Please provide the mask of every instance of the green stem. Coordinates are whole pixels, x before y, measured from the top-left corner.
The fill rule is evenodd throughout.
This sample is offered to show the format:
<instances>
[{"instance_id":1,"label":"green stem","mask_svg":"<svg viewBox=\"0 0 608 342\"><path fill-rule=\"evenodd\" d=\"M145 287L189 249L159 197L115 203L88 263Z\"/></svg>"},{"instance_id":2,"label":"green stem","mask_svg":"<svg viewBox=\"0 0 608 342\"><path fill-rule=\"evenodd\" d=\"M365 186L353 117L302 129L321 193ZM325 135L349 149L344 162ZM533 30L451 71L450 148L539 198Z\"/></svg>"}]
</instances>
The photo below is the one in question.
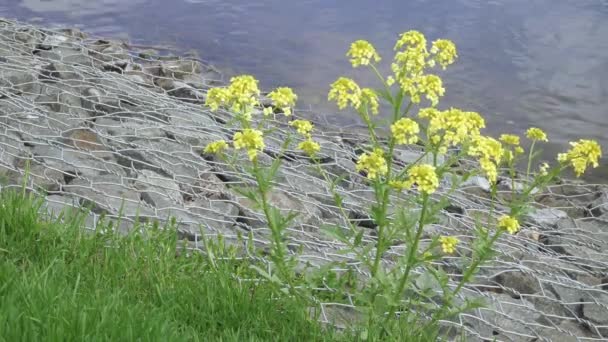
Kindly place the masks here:
<instances>
[{"instance_id":1,"label":"green stem","mask_svg":"<svg viewBox=\"0 0 608 342\"><path fill-rule=\"evenodd\" d=\"M414 260L422 233L424 229L424 222L426 218L425 214L427 210L429 195L425 193L423 196L422 210L420 216L417 231L411 247L408 252L406 268L403 275L400 280L399 284L395 293L396 296L401 296L403 292L405 285L409 278L409 276L414 264ZM389 311L389 315L385 319L385 323L395 312L395 307L392 307Z\"/></svg>"},{"instance_id":2,"label":"green stem","mask_svg":"<svg viewBox=\"0 0 608 342\"><path fill-rule=\"evenodd\" d=\"M528 157L527 169L526 174L526 180L527 182L530 172L531 165L533 152L535 145L536 141L534 140L533 140L531 145Z\"/></svg>"}]
</instances>

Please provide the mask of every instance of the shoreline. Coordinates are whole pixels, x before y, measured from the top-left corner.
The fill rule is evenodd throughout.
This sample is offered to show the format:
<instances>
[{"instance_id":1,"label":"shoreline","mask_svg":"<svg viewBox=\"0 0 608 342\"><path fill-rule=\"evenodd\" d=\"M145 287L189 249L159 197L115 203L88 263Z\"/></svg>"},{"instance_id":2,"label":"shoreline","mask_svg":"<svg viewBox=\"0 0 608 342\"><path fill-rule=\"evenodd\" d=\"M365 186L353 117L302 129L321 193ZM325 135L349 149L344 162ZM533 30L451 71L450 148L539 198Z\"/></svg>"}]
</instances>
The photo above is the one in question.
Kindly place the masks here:
<instances>
[{"instance_id":1,"label":"shoreline","mask_svg":"<svg viewBox=\"0 0 608 342\"><path fill-rule=\"evenodd\" d=\"M202 63L185 58L156 56L150 52L129 50L123 42L89 38L78 30L48 30L0 18L0 174L12 184L18 184L26 163L30 162L31 177L29 186L47 194L47 209L56 213L67 206L93 206L87 225L94 227L100 215L116 216L124 198L124 216L131 221L137 213L148 221L176 216L180 221L181 237L200 249L199 223L208 235L222 234L234 242L238 233L254 233L257 247L265 249L269 235L262 215L232 189L242 181L225 164L199 155L207 143L222 138L230 138L233 130L224 125L232 116L225 111L212 113L202 107L207 89L222 84L218 71ZM608 315L602 316L601 309L608 306L608 186L599 184L571 184L567 182L538 195L540 210L530 215L520 234L501 238L500 262L483 269L475 287L467 288L467 296L482 296L494 303L484 319L463 318L466 328L485 336L493 336L494 326L499 326L497 338L512 339L518 336L549 335L556 333L552 326L567 327L567 331L579 337L608 335ZM301 213L289 233L293 245L303 246L306 255L300 260L319 265L336 257L339 246L318 230L320 225L330 223L344 224L332 205L327 186L307 169L308 159L294 154L278 175L279 183L273 197L279 207ZM365 242L374 242L374 226L365 209L373 200L362 176L355 172L356 146L364 135L351 128L339 135L320 124L315 139L321 143L326 166L334 173L348 176L339 185L352 221L366 229ZM441 212L441 221L431 227L436 233L447 232L469 238L473 212L487 212L489 190L481 177L474 177L450 198L454 212ZM278 119L276 136L269 138L261 162L267 162L275 156L285 135L286 123ZM398 160L407 165L420 155L411 148L399 150ZM405 246L395 246L382 263L389 267ZM456 260L446 260L446 267L459 271ZM523 322L501 319L502 314L523 318ZM574 319L597 328L590 332L583 323L571 324ZM580 317L572 317L571 312L580 312ZM121 229L130 230L126 223Z\"/></svg>"}]
</instances>

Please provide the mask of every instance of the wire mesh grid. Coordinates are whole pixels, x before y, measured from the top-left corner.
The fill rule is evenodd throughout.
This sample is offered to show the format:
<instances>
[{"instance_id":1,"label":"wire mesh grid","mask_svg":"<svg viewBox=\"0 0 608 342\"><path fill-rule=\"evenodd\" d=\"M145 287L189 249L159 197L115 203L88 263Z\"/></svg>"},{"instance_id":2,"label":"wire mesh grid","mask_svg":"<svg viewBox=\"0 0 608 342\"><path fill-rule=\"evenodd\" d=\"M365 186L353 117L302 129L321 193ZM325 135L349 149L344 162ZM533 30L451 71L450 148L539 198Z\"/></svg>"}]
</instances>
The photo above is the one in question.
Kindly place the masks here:
<instances>
[{"instance_id":1,"label":"wire mesh grid","mask_svg":"<svg viewBox=\"0 0 608 342\"><path fill-rule=\"evenodd\" d=\"M19 183L28 162L30 171L29 189L46 194L45 210L54 214L69 206L91 208L86 228L95 229L101 215L114 221L122 208L121 230L128 231L136 217L145 222L176 217L182 238L187 239L192 250L202 250L201 234L237 243L239 235L251 234L256 248L268 248L270 233L263 216L234 188L253 184L240 167L246 164L246 156L240 156L235 168L200 153L206 144L217 139L230 139L234 133L229 112L210 112L202 107L207 88L222 84L221 74L198 58L182 58L136 49L123 42L90 37L74 29L44 29L9 20L0 20L0 178L5 188ZM608 337L608 236L608 190L602 185L564 182L535 194L538 213L530 215L518 235L502 237L497 244L498 257L481 269L473 284L466 285L459 298L484 298L487 307L463 314L445 325L463 329L470 340L525 341L601 341ZM271 123L277 130L267 140L259 161L266 163L279 156L283 159L270 200L275 206L300 213L286 235L291 254L300 250L299 261L316 266L342 260L363 279L370 275L352 255L339 253L343 246L320 230L319 226L348 223L333 200L327 184L312 168L308 159L292 149L280 156L280 147L290 131L285 119L278 118ZM355 126L337 128L318 121L314 139L322 145L322 167L335 177L343 177L336 190L343 197L347 219L365 230L364 242L375 242L374 224L366 212L375 199L363 176L354 171L359 145L367 140L366 130ZM450 193L447 178L437 196L447 196L451 203L437 224L430 225L422 243L428 243L432 234L450 234L470 242L476 213L487 214L491 203L482 179L476 178ZM340 317L349 317L355 307L350 295L344 302L321 303L321 321L340 326ZM462 261L471 252L464 246L460 256L448 257L438 264L451 276L454 287L462 273ZM384 267L391 268L407 246L407 242L392 247L382 260ZM397 151L396 160L402 167L421 156L412 148ZM505 183L502 193L507 196L511 192Z\"/></svg>"}]
</instances>

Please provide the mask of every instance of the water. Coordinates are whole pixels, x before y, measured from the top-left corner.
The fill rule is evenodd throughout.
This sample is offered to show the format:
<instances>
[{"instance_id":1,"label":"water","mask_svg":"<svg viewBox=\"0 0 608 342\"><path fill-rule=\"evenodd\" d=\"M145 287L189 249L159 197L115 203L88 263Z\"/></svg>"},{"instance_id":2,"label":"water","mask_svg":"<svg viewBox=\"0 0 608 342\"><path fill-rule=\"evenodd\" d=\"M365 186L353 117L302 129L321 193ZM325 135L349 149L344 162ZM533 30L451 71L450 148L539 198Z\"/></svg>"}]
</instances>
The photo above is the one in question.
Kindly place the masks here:
<instances>
[{"instance_id":1,"label":"water","mask_svg":"<svg viewBox=\"0 0 608 342\"><path fill-rule=\"evenodd\" d=\"M338 113L334 106L326 102L327 86L340 75L354 76L363 83L374 81L371 76L360 70L353 72L344 56L351 41L362 38L374 43L388 64L392 56L391 49L398 34L411 29L421 30L430 40L443 37L453 40L459 49L459 62L442 75L448 91L441 106L453 106L480 112L487 118L489 130L495 133L522 133L530 125L541 127L547 131L553 143L546 147L548 157L567 146L567 141L583 137L599 139L608 155L608 0L380 0L374 1L352 0L251 1L234 0L6 0L0 6L0 15L43 23L77 26L98 35L125 38L137 43L170 45L182 50L195 50L229 75L247 73L256 75L265 89L281 85L292 86L300 96L301 105L327 116L334 122L351 123L353 118L345 113ZM593 176L598 180L608 181L608 156Z\"/></svg>"}]
</instances>

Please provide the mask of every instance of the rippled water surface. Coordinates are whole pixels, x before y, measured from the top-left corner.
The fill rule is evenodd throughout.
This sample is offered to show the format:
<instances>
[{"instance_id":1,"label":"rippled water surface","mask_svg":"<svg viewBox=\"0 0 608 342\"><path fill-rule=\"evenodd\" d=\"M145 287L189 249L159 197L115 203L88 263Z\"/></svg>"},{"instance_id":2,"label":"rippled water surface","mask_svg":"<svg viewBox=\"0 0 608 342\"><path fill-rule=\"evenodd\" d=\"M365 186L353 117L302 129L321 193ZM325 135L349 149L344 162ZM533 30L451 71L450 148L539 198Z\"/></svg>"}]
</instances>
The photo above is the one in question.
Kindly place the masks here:
<instances>
[{"instance_id":1,"label":"rippled water surface","mask_svg":"<svg viewBox=\"0 0 608 342\"><path fill-rule=\"evenodd\" d=\"M398 34L409 29L421 30L430 39L444 37L455 41L459 50L460 61L443 75L448 90L442 106L456 106L481 112L487 117L490 131L522 133L529 124L545 128L554 142L547 150L554 151L564 148L568 140L583 136L599 139L608 153L608 0L378 0L374 1L352 0L251 1L234 0L5 0L0 5L0 15L47 24L75 25L98 35L127 38L134 42L146 44L167 44L182 50L194 50L228 74L252 73L260 79L264 88L285 85L295 87L302 105L329 116L333 122L347 123L351 121L347 114L339 114L325 99L329 84L340 75L354 75L344 55L351 41L362 38L374 43L388 62L392 56L391 49ZM608 181L607 162L595 175ZM358 71L357 78L363 82L373 79Z\"/></svg>"}]
</instances>

